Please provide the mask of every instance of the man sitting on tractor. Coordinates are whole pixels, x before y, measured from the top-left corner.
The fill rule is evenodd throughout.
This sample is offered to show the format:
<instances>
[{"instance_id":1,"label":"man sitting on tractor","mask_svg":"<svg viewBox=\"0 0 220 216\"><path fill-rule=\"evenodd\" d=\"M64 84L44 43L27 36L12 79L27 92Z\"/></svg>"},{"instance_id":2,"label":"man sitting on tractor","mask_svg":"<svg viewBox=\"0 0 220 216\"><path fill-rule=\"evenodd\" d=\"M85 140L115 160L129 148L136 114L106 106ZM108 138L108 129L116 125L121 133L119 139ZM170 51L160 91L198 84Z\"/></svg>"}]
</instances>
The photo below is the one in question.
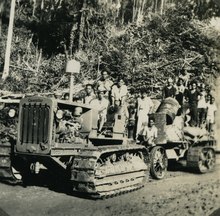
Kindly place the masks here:
<instances>
[{"instance_id":1,"label":"man sitting on tractor","mask_svg":"<svg viewBox=\"0 0 220 216\"><path fill-rule=\"evenodd\" d=\"M98 110L98 133L101 133L102 128L107 119L107 109L109 105L109 101L105 98L105 90L103 88L99 88L97 94L98 92L98 98L93 99L90 103L91 107L92 107L97 110Z\"/></svg>"},{"instance_id":2,"label":"man sitting on tractor","mask_svg":"<svg viewBox=\"0 0 220 216\"><path fill-rule=\"evenodd\" d=\"M158 134L158 130L156 126L155 127L155 122L154 118L150 117L152 118L149 118L149 120L148 125L145 125L142 130L141 130L139 134L139 138L138 138L144 145L151 146L151 147L156 145L156 143L155 142Z\"/></svg>"}]
</instances>

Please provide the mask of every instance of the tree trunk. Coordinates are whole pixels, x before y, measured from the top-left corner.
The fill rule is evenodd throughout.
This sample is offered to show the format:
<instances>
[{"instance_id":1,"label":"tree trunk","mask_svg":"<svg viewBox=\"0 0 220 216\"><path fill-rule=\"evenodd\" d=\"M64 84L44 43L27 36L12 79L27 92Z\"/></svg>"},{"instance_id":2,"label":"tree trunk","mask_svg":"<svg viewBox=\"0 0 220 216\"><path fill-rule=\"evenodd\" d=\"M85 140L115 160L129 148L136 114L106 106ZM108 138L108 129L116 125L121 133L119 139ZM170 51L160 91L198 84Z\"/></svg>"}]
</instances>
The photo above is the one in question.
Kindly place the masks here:
<instances>
[{"instance_id":1,"label":"tree trunk","mask_svg":"<svg viewBox=\"0 0 220 216\"><path fill-rule=\"evenodd\" d=\"M13 31L14 16L15 12L15 0L11 0L11 2L10 17L8 31L8 35L6 48L5 59L3 72L2 77L3 81L4 80L9 76L9 72L10 58L11 47Z\"/></svg>"},{"instance_id":2,"label":"tree trunk","mask_svg":"<svg viewBox=\"0 0 220 216\"><path fill-rule=\"evenodd\" d=\"M162 16L164 8L165 0L161 0L161 8L160 13Z\"/></svg>"},{"instance_id":3,"label":"tree trunk","mask_svg":"<svg viewBox=\"0 0 220 216\"><path fill-rule=\"evenodd\" d=\"M82 49L81 48L83 34L84 30L85 22L85 13L84 11L86 8L87 7L86 0L83 0L82 9L81 7L81 12L79 20L79 26L78 30L79 30L78 47L78 50Z\"/></svg>"},{"instance_id":4,"label":"tree trunk","mask_svg":"<svg viewBox=\"0 0 220 216\"><path fill-rule=\"evenodd\" d=\"M2 18L5 5L5 1L0 1L0 38L2 35Z\"/></svg>"}]
</instances>

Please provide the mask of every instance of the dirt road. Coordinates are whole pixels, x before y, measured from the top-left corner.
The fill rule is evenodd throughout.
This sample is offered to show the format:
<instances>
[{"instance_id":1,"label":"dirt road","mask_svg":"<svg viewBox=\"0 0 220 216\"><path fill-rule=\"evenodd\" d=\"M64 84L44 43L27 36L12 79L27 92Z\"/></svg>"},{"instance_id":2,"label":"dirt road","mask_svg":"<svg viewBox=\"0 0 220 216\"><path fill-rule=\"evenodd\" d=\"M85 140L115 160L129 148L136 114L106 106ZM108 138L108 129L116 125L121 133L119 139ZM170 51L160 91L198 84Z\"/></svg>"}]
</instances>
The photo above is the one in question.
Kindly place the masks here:
<instances>
[{"instance_id":1,"label":"dirt road","mask_svg":"<svg viewBox=\"0 0 220 216\"><path fill-rule=\"evenodd\" d=\"M200 216L213 214L214 215L220 215L220 160L218 160L218 164L215 171L211 173L202 175L189 173L183 170L181 171L169 171L165 179L158 181L149 179L145 184L145 187L137 191L127 194L105 200L91 200L73 196L66 194L60 187L59 191L51 190L44 186L42 182L40 186L30 186L25 188L21 186L11 186L0 183L0 216L8 215L12 216L29 215L41 215L54 216L63 215L68 216L73 215L78 216L101 215L103 216L116 215L164 215L196 215ZM218 213L212 213L219 209Z\"/></svg>"}]
</instances>

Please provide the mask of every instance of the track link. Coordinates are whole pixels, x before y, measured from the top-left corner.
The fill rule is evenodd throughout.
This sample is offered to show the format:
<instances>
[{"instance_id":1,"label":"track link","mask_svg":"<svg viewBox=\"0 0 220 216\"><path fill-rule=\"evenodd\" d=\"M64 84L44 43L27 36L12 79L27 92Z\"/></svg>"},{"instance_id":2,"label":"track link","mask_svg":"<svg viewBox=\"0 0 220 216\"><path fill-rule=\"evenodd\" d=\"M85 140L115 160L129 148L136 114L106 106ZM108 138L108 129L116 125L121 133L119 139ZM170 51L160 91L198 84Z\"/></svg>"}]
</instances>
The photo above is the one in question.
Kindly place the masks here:
<instances>
[{"instance_id":1,"label":"track link","mask_svg":"<svg viewBox=\"0 0 220 216\"><path fill-rule=\"evenodd\" d=\"M129 150L125 149L108 151L94 151L93 153L77 155L74 159L71 171L71 179L73 186L73 191L79 193L84 194L95 199L104 199L116 196L136 190L143 187L143 183L147 175L147 166L144 162L144 158L142 157L142 153L143 149L134 149L130 148Z\"/></svg>"},{"instance_id":2,"label":"track link","mask_svg":"<svg viewBox=\"0 0 220 216\"><path fill-rule=\"evenodd\" d=\"M12 148L11 143L7 142L3 143L0 143L0 180L4 182L6 182L12 184L16 184L21 183L21 176L19 172L14 168L12 164L13 164L12 159L11 152L12 154Z\"/></svg>"}]
</instances>

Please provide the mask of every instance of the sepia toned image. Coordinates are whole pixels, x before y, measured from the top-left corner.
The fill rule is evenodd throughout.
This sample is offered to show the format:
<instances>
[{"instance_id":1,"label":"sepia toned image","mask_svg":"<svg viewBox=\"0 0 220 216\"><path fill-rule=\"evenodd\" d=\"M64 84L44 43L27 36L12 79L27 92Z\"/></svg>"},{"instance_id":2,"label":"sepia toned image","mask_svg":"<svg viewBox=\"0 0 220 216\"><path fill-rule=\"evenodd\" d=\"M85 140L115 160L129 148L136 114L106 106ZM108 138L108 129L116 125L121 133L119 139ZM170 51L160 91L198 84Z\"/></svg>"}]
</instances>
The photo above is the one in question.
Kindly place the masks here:
<instances>
[{"instance_id":1,"label":"sepia toned image","mask_svg":"<svg viewBox=\"0 0 220 216\"><path fill-rule=\"evenodd\" d=\"M173 216L177 215L220 216L220 75L220 1L216 0L0 0L0 216L74 216L115 216L119 215L126 216Z\"/></svg>"}]
</instances>

